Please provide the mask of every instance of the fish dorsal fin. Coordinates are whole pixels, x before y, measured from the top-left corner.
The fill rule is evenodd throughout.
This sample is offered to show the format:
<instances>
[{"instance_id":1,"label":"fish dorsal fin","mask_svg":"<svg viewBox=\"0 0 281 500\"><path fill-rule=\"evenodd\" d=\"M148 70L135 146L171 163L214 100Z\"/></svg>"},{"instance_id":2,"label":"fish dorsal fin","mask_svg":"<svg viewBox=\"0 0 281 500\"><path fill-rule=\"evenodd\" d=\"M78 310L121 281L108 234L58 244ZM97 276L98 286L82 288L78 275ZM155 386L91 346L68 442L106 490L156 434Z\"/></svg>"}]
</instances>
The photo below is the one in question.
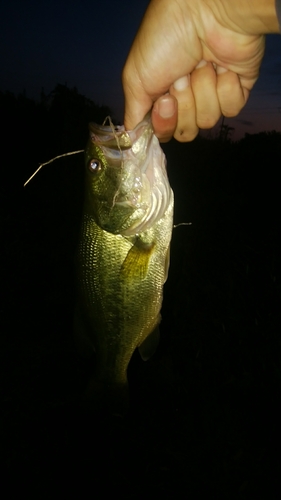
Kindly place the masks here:
<instances>
[{"instance_id":1,"label":"fish dorsal fin","mask_svg":"<svg viewBox=\"0 0 281 500\"><path fill-rule=\"evenodd\" d=\"M127 279L144 279L147 274L149 261L155 247L155 243L153 242L149 244L143 243L138 237L136 241L129 251L121 267L121 276Z\"/></svg>"}]
</instances>

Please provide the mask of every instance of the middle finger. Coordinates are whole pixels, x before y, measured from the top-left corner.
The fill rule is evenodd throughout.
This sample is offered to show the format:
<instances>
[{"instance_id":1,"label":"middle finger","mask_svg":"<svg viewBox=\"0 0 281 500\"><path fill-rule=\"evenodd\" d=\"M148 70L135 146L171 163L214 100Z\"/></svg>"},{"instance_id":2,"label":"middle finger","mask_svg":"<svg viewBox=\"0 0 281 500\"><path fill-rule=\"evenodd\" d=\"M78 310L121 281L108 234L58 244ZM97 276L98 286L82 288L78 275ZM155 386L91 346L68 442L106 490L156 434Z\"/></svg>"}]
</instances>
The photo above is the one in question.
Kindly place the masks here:
<instances>
[{"instance_id":1,"label":"middle finger","mask_svg":"<svg viewBox=\"0 0 281 500\"><path fill-rule=\"evenodd\" d=\"M196 111L196 118L197 126L202 129L208 129L213 127L219 119L221 115L221 111L216 89L217 81L217 75L212 63L202 60L191 74L191 86L195 101Z\"/></svg>"}]
</instances>

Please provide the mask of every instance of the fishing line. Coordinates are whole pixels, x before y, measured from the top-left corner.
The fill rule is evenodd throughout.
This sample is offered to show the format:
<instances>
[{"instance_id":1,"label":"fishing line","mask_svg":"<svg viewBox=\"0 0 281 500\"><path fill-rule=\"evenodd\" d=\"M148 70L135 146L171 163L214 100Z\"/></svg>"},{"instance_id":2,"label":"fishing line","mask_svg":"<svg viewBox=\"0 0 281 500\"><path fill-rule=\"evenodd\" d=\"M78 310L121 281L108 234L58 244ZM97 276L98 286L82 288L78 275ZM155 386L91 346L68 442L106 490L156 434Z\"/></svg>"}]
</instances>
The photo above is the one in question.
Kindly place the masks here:
<instances>
[{"instance_id":1,"label":"fishing line","mask_svg":"<svg viewBox=\"0 0 281 500\"><path fill-rule=\"evenodd\" d=\"M186 223L187 222L183 222L181 223L180 223L173 225L173 229L179 227L179 226L183 226L192 225L192 222Z\"/></svg>"},{"instance_id":2,"label":"fishing line","mask_svg":"<svg viewBox=\"0 0 281 500\"><path fill-rule=\"evenodd\" d=\"M81 153L85 151L83 150L77 150L79 151L70 152L57 156L50 160L44 163L40 164L40 165L38 168L23 185L25 187L33 178L40 170L42 167L53 162L54 161L63 157Z\"/></svg>"},{"instance_id":3,"label":"fishing line","mask_svg":"<svg viewBox=\"0 0 281 500\"><path fill-rule=\"evenodd\" d=\"M121 159L121 172L123 169L124 165L123 156L123 152L121 148L119 138L116 132L116 128L113 123L110 116L107 116L104 121L103 124L104 127L105 125L107 120L108 120L110 128L111 128L113 134L116 141L117 146L120 153ZM113 198L112 203L111 210L113 209L115 205L116 199L119 194L122 181L122 179L120 179L120 182L117 190Z\"/></svg>"}]
</instances>

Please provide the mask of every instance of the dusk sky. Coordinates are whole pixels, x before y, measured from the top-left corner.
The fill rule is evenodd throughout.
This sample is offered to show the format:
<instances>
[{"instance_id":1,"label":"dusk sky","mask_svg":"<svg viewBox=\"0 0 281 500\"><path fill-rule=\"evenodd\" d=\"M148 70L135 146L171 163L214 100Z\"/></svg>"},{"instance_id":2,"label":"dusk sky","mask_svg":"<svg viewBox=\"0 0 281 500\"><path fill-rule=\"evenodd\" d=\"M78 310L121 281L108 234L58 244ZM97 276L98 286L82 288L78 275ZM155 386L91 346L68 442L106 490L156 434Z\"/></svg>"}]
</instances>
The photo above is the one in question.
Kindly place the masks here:
<instances>
[{"instance_id":1,"label":"dusk sky","mask_svg":"<svg viewBox=\"0 0 281 500\"><path fill-rule=\"evenodd\" d=\"M123 122L123 96L121 82L121 72L135 34L148 4L148 0L123 0L119 2L115 0L104 0L100 2L85 0L75 1L67 0L29 0L23 1L11 0L0 5L0 55L1 67L0 90L8 90L17 94L25 90L29 98L39 98L42 87L47 95L58 83L66 84L71 88L76 86L79 92L99 104L105 104L111 107L116 118ZM224 122L235 128L233 138L242 137L245 132L252 133L263 130L281 130L281 35L268 36L266 53L261 71L261 76L254 89L245 110L236 118Z\"/></svg>"}]
</instances>

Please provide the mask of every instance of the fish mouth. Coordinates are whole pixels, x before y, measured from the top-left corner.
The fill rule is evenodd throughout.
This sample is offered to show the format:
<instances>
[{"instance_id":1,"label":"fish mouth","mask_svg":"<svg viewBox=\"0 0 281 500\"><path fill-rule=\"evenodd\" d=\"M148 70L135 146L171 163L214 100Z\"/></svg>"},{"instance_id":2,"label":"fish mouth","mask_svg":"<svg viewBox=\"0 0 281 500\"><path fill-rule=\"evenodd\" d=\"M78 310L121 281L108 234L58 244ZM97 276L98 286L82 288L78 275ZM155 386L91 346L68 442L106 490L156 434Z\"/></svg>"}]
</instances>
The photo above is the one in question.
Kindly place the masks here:
<instances>
[{"instance_id":1,"label":"fish mouth","mask_svg":"<svg viewBox=\"0 0 281 500\"><path fill-rule=\"evenodd\" d=\"M157 139L153 132L151 121L143 120L133 131L127 132L130 136L132 144L131 148L123 152L122 165L123 174L121 182L114 199L114 203L118 206L124 205L132 207L134 211L131 217L129 226L121 230L121 234L128 236L136 233L140 233L147 230L163 217L171 201L172 193L167 175L166 166L166 159Z\"/></svg>"},{"instance_id":2,"label":"fish mouth","mask_svg":"<svg viewBox=\"0 0 281 500\"><path fill-rule=\"evenodd\" d=\"M118 170L118 177L117 188L109 204L109 208L106 229L110 228L110 219L114 220L114 230L116 234L116 213L121 214L123 208L125 217L120 217L119 235L129 236L146 231L163 217L171 201L173 194L168 180L166 168L166 158L153 131L150 116L148 115L132 131L125 131L124 126L114 127L110 120L110 126L95 126L91 127L92 140L101 148L110 168Z\"/></svg>"}]
</instances>

